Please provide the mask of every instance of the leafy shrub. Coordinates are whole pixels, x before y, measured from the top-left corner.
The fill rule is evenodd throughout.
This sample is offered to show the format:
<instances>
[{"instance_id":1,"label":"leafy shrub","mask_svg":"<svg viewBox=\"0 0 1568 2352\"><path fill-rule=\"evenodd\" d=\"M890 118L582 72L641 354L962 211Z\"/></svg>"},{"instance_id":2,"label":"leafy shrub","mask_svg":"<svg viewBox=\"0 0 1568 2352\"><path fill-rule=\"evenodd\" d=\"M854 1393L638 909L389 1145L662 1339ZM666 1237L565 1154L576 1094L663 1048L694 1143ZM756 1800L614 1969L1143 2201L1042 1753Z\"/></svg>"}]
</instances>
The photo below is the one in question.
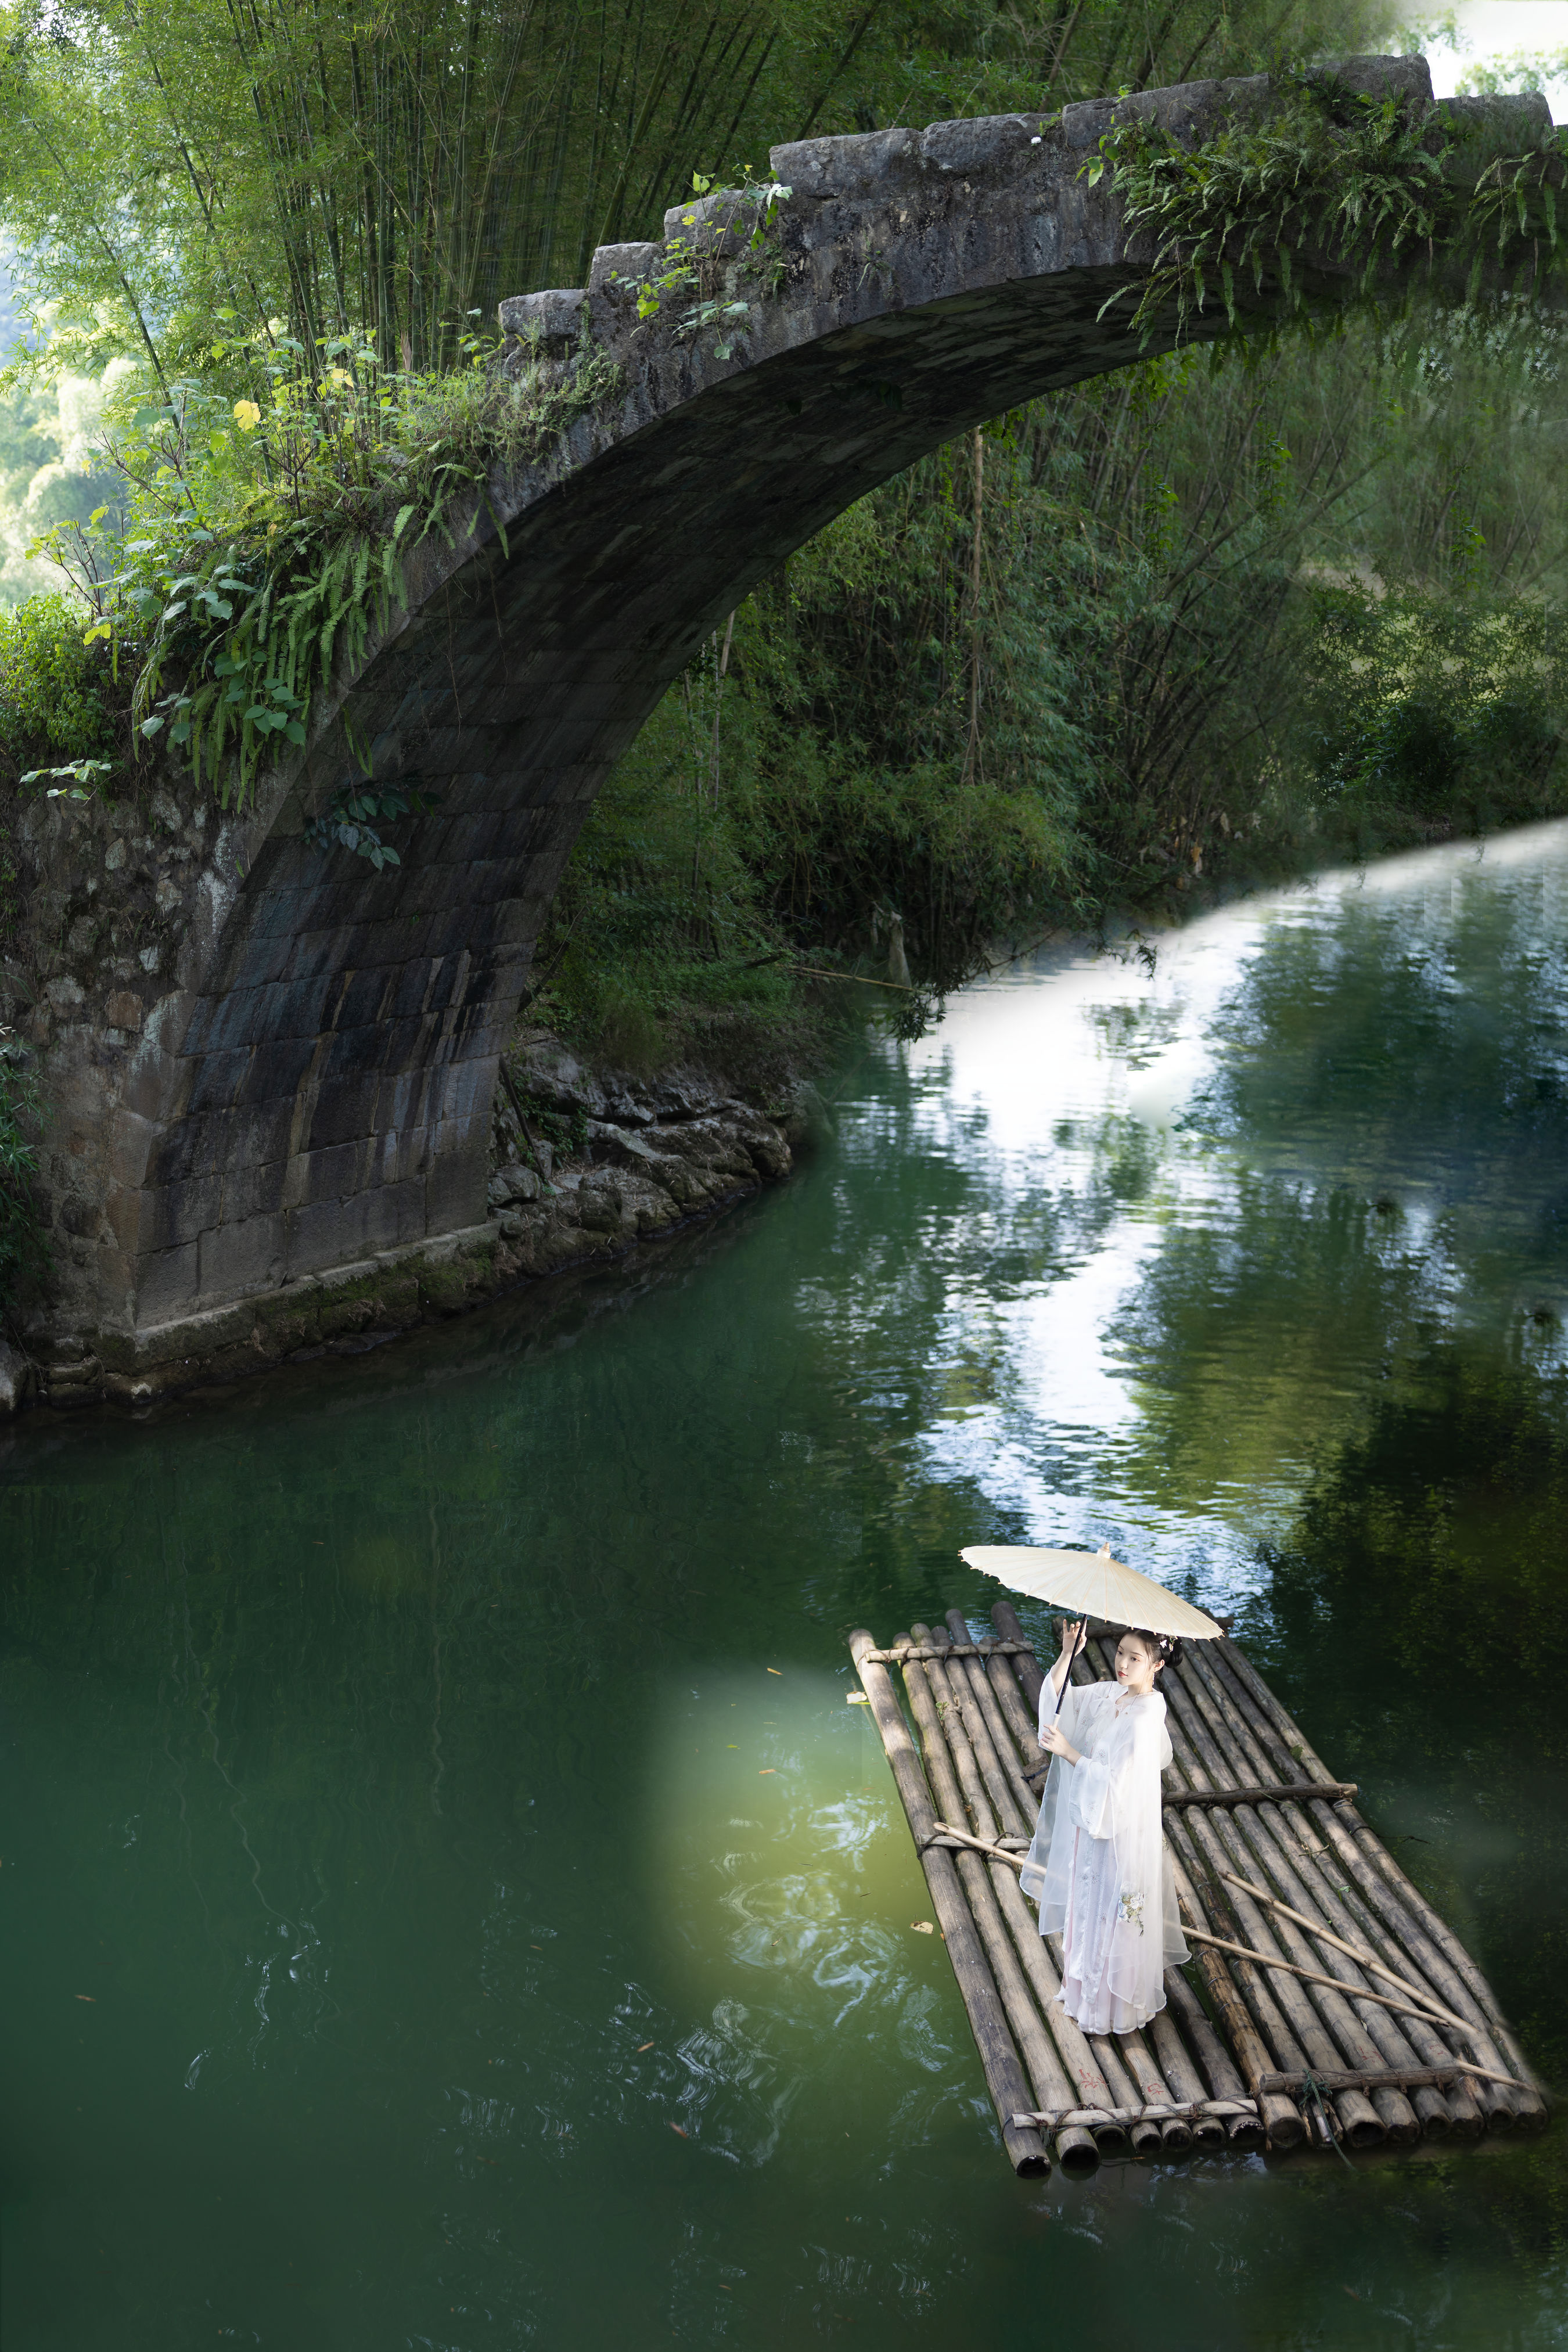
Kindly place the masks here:
<instances>
[{"instance_id":1,"label":"leafy shrub","mask_svg":"<svg viewBox=\"0 0 1568 2352\"><path fill-rule=\"evenodd\" d=\"M123 741L123 715L128 698L117 690L106 646L84 644L83 608L65 594L36 596L12 610L0 610L0 750L11 781L33 767L111 756Z\"/></svg>"},{"instance_id":2,"label":"leafy shrub","mask_svg":"<svg viewBox=\"0 0 1568 2352\"><path fill-rule=\"evenodd\" d=\"M1564 795L1560 754L1568 705L1568 658L1552 647L1549 608L1534 600L1407 590L1380 593L1361 585L1335 584L1314 591L1315 633L1311 646L1315 785L1328 826L1363 853L1410 840L1471 832L1556 814Z\"/></svg>"}]
</instances>

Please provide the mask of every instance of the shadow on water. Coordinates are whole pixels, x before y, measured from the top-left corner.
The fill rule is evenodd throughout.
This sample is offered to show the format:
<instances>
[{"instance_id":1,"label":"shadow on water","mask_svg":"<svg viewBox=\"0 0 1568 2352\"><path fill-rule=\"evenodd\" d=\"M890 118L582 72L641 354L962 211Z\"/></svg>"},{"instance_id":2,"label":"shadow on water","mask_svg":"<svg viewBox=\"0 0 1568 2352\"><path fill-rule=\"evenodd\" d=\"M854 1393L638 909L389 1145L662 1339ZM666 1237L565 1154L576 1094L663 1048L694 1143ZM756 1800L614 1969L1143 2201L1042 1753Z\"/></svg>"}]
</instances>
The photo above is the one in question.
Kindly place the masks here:
<instances>
[{"instance_id":1,"label":"shadow on water","mask_svg":"<svg viewBox=\"0 0 1568 2352\"><path fill-rule=\"evenodd\" d=\"M1240 1605L1258 1662L1497 1981L1546 2073L1568 2076L1563 2022L1564 1433L1561 950L1568 834L1553 828L1481 869L1440 856L1214 918L1171 944L1157 976L1070 960L970 994L930 1044L870 1063L845 1092L837 1149L783 1191L635 1265L564 1279L383 1351L174 1403L142 1420L33 1421L0 1445L0 1976L5 2352L155 2352L219 2341L316 2347L971 2343L1050 2327L1101 2347L1545 2347L1564 2341L1563 2138L1385 2160L1108 2167L1088 2184L1015 2182L998 2153L965 2022L876 1738L847 1697L844 1633L989 1604L960 1544L1106 1534L1195 1594Z\"/></svg>"}]
</instances>

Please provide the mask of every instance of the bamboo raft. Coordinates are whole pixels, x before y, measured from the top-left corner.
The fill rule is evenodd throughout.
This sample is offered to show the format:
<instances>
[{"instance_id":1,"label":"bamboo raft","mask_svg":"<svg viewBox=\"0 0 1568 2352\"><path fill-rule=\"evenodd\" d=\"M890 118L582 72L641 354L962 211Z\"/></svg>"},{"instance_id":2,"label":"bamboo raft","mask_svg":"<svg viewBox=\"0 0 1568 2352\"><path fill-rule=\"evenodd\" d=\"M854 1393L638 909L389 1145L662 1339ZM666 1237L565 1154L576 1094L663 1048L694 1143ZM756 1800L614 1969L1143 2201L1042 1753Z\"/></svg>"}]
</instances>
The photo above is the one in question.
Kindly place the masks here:
<instances>
[{"instance_id":1,"label":"bamboo raft","mask_svg":"<svg viewBox=\"0 0 1568 2352\"><path fill-rule=\"evenodd\" d=\"M1550 2103L1480 1971L1354 1808L1355 1787L1332 1778L1293 1720L1230 1639L1189 1644L1161 1677L1174 1760L1165 1774L1164 1830L1192 1963L1165 1972L1166 2006L1142 2033L1087 2037L1058 2004L1060 1938L1044 1938L1017 1876L1035 1823L1046 1766L1036 1734L1042 1671L1009 1601L992 1609L998 1639L975 1642L956 1609L942 1629L918 1625L885 1650L863 1629L848 1643L906 1813L978 2048L1006 2152L1018 2174L1092 2170L1105 2155L1166 2156L1194 2148L1397 2146L1545 2126ZM1095 1627L1072 1673L1076 1683L1110 1678L1118 1629ZM892 1669L901 1671L909 1717L899 1703Z\"/></svg>"}]
</instances>

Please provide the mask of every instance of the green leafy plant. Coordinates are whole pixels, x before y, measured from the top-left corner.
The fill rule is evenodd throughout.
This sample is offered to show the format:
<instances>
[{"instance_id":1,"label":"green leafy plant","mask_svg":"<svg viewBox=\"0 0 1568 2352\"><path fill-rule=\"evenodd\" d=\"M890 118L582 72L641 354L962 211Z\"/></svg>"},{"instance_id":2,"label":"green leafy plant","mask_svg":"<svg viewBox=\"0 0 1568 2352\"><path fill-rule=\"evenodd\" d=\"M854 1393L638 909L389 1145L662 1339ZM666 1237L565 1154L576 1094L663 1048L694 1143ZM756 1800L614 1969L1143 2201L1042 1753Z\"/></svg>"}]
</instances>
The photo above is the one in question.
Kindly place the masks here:
<instances>
[{"instance_id":1,"label":"green leafy plant","mask_svg":"<svg viewBox=\"0 0 1568 2352\"><path fill-rule=\"evenodd\" d=\"M1531 286L1543 268L1559 267L1558 197L1568 163L1568 139L1553 131L1520 152L1468 167L1463 128L1444 107L1420 108L1400 94L1377 100L1348 90L1328 71L1282 78L1284 100L1264 121L1235 121L1194 149L1140 118L1114 121L1082 175L1092 185L1109 173L1125 204L1128 240L1144 239L1152 257L1135 318L1145 329L1173 302L1182 332L1218 301L1233 329L1241 322L1237 289L1246 284L1279 315L1300 314L1312 300L1302 257L1353 272L1351 291L1363 298L1373 295L1390 265L1424 256L1434 281L1461 262L1465 299L1475 299L1485 271L1514 265ZM1103 308L1125 298L1119 289Z\"/></svg>"},{"instance_id":2,"label":"green leafy plant","mask_svg":"<svg viewBox=\"0 0 1568 2352\"><path fill-rule=\"evenodd\" d=\"M405 599L405 561L428 537L451 539L498 462L536 459L567 425L619 381L616 367L590 345L563 374L532 365L513 381L495 369L493 345L470 336L465 365L446 376L384 370L368 338L328 338L310 348L279 330L215 347L214 361L229 368L229 388L195 377L173 383L166 400L111 413L104 447L129 484L126 532L107 529L105 512L48 534L38 545L66 570L90 610L83 646L103 640L133 660L131 709L139 743L164 735L227 806L247 802L261 764L286 745L304 746L313 698L341 665L362 658L373 633ZM230 396L237 373L258 395Z\"/></svg>"},{"instance_id":3,"label":"green leafy plant","mask_svg":"<svg viewBox=\"0 0 1568 2352\"><path fill-rule=\"evenodd\" d=\"M676 340L688 341L710 330L722 338L713 345L715 358L728 360L751 315L751 301L724 291L725 257L698 236L678 236L666 243L660 263L642 278L612 273L612 278L635 294L639 322L652 320L669 306ZM784 257L770 242L780 206L790 199L793 189L781 183L754 181L747 165L739 188L716 188L711 175L693 173L691 207L681 215L684 228L696 231L700 224L709 239L742 238L740 271L776 295L783 284Z\"/></svg>"},{"instance_id":4,"label":"green leafy plant","mask_svg":"<svg viewBox=\"0 0 1568 2352\"><path fill-rule=\"evenodd\" d=\"M322 851L339 845L367 859L376 870L402 863L397 850L384 841L375 825L429 812L439 803L440 795L424 792L411 783L400 782L380 786L344 786L332 795L324 811L305 828L305 838Z\"/></svg>"},{"instance_id":5,"label":"green leafy plant","mask_svg":"<svg viewBox=\"0 0 1568 2352\"><path fill-rule=\"evenodd\" d=\"M79 797L100 788L129 748L124 695L117 687L109 653L101 643L84 644L81 606L76 600L58 593L32 598L12 612L0 611L0 773L30 788L45 780Z\"/></svg>"}]
</instances>

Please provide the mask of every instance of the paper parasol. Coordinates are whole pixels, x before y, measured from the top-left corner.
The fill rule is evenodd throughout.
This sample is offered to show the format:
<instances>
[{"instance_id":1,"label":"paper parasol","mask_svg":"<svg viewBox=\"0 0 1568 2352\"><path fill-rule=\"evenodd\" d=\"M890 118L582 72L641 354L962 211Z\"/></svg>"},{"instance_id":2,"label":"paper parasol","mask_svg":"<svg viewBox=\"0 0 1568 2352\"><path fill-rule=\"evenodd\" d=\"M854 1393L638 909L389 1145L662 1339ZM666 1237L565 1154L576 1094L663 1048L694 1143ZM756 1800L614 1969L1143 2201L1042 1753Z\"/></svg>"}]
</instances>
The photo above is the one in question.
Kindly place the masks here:
<instances>
[{"instance_id":1,"label":"paper parasol","mask_svg":"<svg viewBox=\"0 0 1568 2352\"><path fill-rule=\"evenodd\" d=\"M1098 1554L1030 1548L969 1547L960 1552L966 1564L1027 1595L1069 1611L1074 1616L1194 1640L1218 1639L1224 1629L1197 1609L1111 1557L1108 1539ZM1082 1638L1081 1633L1062 1678L1055 1712L1058 1714Z\"/></svg>"},{"instance_id":2,"label":"paper parasol","mask_svg":"<svg viewBox=\"0 0 1568 2352\"><path fill-rule=\"evenodd\" d=\"M1224 1630L1213 1620L1156 1582L1112 1559L1108 1541L1098 1553L1026 1548L969 1547L960 1553L967 1564L1020 1592L1067 1610L1074 1616L1093 1617L1112 1625L1132 1627L1193 1640L1218 1639Z\"/></svg>"}]
</instances>

